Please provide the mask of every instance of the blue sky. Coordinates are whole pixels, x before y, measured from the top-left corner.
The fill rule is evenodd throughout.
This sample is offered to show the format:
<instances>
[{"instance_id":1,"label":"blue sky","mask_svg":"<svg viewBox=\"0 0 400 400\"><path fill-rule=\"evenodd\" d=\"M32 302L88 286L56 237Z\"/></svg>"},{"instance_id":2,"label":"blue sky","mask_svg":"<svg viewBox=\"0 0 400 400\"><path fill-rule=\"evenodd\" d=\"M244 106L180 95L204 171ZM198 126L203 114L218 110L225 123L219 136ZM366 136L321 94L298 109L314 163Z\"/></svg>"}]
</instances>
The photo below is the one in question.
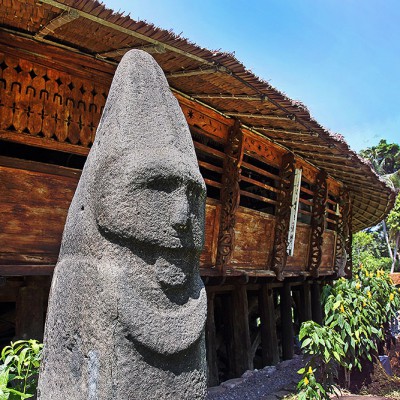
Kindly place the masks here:
<instances>
[{"instance_id":1,"label":"blue sky","mask_svg":"<svg viewBox=\"0 0 400 400\"><path fill-rule=\"evenodd\" d=\"M343 135L351 147L356 150L377 144L381 138L400 144L400 106L397 102L400 94L400 0L230 0L169 0L104 0L105 4L116 11L120 10L130 14L133 19L148 21L164 29L171 29L203 47L231 52L249 69L293 99L300 100L310 109L311 113L323 126Z\"/></svg>"}]
</instances>

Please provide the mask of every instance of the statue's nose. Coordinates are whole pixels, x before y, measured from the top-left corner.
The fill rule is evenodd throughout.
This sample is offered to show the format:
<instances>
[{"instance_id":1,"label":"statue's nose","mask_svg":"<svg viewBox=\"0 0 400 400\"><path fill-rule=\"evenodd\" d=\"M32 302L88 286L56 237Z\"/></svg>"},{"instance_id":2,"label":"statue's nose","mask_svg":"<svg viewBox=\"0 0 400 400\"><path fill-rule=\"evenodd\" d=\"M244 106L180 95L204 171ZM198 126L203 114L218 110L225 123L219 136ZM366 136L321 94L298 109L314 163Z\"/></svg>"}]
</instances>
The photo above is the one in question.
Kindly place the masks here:
<instances>
[{"instance_id":1,"label":"statue's nose","mask_svg":"<svg viewBox=\"0 0 400 400\"><path fill-rule=\"evenodd\" d=\"M190 221L190 216L189 203L185 189L181 188L178 192L173 208L172 213L172 227L178 231L184 231L188 230Z\"/></svg>"}]
</instances>

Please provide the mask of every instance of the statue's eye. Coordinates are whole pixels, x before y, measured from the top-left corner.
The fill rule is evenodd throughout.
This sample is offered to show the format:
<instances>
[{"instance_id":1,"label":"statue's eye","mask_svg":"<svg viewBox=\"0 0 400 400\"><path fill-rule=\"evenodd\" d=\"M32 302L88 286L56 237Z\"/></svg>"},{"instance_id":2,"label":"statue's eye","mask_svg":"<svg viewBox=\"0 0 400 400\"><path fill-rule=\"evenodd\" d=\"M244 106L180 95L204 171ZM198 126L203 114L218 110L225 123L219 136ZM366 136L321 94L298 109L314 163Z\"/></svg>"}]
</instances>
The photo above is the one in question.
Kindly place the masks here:
<instances>
[{"instance_id":1,"label":"statue's eye","mask_svg":"<svg viewBox=\"0 0 400 400\"><path fill-rule=\"evenodd\" d=\"M170 193L176 190L181 184L182 183L178 180L173 178L157 177L153 177L147 181L146 186L149 189L166 193Z\"/></svg>"}]
</instances>

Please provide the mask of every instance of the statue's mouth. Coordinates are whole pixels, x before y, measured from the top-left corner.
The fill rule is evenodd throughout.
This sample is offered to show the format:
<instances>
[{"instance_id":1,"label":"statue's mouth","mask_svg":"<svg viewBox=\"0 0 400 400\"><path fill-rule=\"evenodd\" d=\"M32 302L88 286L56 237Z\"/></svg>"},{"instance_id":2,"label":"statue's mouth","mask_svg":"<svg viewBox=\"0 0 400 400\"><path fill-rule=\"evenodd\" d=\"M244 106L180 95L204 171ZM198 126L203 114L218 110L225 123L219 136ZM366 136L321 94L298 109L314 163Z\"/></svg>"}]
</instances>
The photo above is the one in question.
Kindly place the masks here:
<instances>
[{"instance_id":1,"label":"statue's mouth","mask_svg":"<svg viewBox=\"0 0 400 400\"><path fill-rule=\"evenodd\" d=\"M183 265L182 260L177 260L169 261L162 257L159 257L155 263L155 275L156 279L162 287L171 288L177 288L182 286L186 284L188 280L188 276L192 271L185 271L185 266L188 270L187 265ZM190 267L193 268L193 264L189 263Z\"/></svg>"}]
</instances>

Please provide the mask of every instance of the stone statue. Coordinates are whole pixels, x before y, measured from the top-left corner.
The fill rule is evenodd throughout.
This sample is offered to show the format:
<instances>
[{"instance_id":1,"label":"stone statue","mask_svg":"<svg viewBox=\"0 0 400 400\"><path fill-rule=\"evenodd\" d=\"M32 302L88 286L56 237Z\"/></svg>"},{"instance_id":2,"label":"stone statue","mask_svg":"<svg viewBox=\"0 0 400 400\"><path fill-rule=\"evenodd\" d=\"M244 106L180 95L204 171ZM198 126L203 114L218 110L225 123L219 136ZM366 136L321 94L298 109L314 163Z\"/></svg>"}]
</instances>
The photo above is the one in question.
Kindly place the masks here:
<instances>
[{"instance_id":1,"label":"stone statue","mask_svg":"<svg viewBox=\"0 0 400 400\"><path fill-rule=\"evenodd\" d=\"M204 328L206 316L206 295L198 270L198 257L203 245L205 212L205 185L199 171L189 129L178 103L170 91L163 72L152 57L144 52L133 49L124 56L116 71L102 118L68 214L59 257L52 284L45 331L45 348L39 381L38 400L204 399L206 387L206 360L204 340Z\"/></svg>"}]
</instances>

